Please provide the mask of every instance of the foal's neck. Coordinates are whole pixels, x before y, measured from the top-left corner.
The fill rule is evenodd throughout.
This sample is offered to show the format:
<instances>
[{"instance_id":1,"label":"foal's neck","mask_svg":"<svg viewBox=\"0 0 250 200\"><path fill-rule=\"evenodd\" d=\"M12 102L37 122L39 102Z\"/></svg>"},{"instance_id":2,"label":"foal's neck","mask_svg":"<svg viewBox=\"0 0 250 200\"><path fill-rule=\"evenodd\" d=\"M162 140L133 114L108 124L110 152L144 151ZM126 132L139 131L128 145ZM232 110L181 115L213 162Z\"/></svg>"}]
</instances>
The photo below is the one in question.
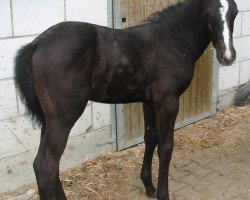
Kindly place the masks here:
<instances>
[{"instance_id":1,"label":"foal's neck","mask_svg":"<svg viewBox=\"0 0 250 200\"><path fill-rule=\"evenodd\" d=\"M170 19L165 19L167 24L165 27L167 32L171 32L171 38L175 39L177 44L177 48L181 49L182 52L189 56L190 59L194 61L194 62L198 60L205 50L211 41L209 34L209 31L206 25L204 18L203 18L201 1L194 0L190 0L182 5L183 8ZM164 26L164 19L161 24ZM172 23L168 22L173 19Z\"/></svg>"}]
</instances>

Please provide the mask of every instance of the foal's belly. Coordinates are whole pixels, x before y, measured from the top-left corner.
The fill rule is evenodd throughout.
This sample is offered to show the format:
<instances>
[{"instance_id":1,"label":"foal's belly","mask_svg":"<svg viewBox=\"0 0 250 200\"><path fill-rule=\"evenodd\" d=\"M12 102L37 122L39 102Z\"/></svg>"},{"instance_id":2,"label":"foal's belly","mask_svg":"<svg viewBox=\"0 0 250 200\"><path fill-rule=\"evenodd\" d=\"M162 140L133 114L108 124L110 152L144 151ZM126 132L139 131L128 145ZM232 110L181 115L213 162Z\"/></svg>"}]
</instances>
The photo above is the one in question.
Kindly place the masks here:
<instances>
[{"instance_id":1,"label":"foal's belly","mask_svg":"<svg viewBox=\"0 0 250 200\"><path fill-rule=\"evenodd\" d=\"M104 103L126 103L141 102L146 100L144 88L141 83L139 83L135 76L131 75L132 76L124 76L114 75L112 76L100 77L94 81L93 81L92 85L91 98L92 101Z\"/></svg>"},{"instance_id":2,"label":"foal's belly","mask_svg":"<svg viewBox=\"0 0 250 200\"><path fill-rule=\"evenodd\" d=\"M145 98L144 91L143 93L142 89L136 88L132 85L128 85L127 87L121 88L117 86L113 85L108 85L108 87L93 88L90 100L101 103L107 103L114 104L123 103L127 103L142 102L146 100Z\"/></svg>"}]
</instances>

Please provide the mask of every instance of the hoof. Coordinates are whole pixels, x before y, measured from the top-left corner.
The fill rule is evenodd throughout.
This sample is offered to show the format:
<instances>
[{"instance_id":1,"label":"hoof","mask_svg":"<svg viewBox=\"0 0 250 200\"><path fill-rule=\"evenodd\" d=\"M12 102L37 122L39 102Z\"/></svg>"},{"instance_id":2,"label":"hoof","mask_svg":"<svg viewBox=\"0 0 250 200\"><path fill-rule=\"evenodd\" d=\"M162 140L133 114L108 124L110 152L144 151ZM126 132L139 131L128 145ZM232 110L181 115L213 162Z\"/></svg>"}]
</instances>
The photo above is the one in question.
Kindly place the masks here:
<instances>
[{"instance_id":1,"label":"hoof","mask_svg":"<svg viewBox=\"0 0 250 200\"><path fill-rule=\"evenodd\" d=\"M150 198L156 198L156 189L154 188L152 189L151 190L146 192L146 195Z\"/></svg>"},{"instance_id":2,"label":"hoof","mask_svg":"<svg viewBox=\"0 0 250 200\"><path fill-rule=\"evenodd\" d=\"M162 197L164 196L160 197L158 195L157 200L170 200L168 195L166 196Z\"/></svg>"}]
</instances>

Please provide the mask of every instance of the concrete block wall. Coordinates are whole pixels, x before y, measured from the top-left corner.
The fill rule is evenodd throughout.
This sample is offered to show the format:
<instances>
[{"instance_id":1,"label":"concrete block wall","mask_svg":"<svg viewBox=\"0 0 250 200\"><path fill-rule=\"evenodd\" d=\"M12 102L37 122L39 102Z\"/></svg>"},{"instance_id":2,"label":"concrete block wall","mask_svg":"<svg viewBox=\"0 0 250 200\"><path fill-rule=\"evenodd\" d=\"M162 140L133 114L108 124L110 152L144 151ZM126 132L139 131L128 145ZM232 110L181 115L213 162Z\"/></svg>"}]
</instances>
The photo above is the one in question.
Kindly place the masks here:
<instances>
[{"instance_id":1,"label":"concrete block wall","mask_svg":"<svg viewBox=\"0 0 250 200\"><path fill-rule=\"evenodd\" d=\"M231 66L219 66L219 103L217 108L222 109L233 103L236 94L239 87L240 86L246 83L250 80L250 1L244 0L235 0L238 6L239 13L235 21L234 36L234 44L237 54L237 58L235 63Z\"/></svg>"},{"instance_id":2,"label":"concrete block wall","mask_svg":"<svg viewBox=\"0 0 250 200\"><path fill-rule=\"evenodd\" d=\"M30 182L35 181L32 165L33 160L36 154L40 139L40 131L37 127L33 127L25 113L25 109L18 96L13 80L13 59L18 49L22 46L33 40L37 35L41 33L52 25L64 21L82 21L107 26L108 20L107 0L96 0L92 1L86 0L9 0L0 0L0 176L3 181L0 182L0 194L5 191L14 189ZM111 138L110 119L110 106L108 105L89 102L84 113L75 125L71 132L67 148L63 156L61 167L64 169L80 163L97 155L101 152L112 151L112 145L105 145L101 147L97 147L98 141L104 141Z\"/></svg>"}]
</instances>

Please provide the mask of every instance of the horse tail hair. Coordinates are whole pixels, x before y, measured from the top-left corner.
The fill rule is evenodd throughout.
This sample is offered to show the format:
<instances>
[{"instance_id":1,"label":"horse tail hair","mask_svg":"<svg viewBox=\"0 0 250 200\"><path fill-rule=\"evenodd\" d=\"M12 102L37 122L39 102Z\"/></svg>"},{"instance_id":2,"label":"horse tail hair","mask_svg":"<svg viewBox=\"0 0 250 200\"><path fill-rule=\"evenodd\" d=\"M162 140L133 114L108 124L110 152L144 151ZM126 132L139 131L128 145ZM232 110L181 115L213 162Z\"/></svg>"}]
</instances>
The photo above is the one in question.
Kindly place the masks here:
<instances>
[{"instance_id":1,"label":"horse tail hair","mask_svg":"<svg viewBox=\"0 0 250 200\"><path fill-rule=\"evenodd\" d=\"M45 118L41 107L37 97L33 86L32 77L32 56L38 44L34 43L29 43L21 48L17 53L15 58L14 73L14 78L15 84L20 96L21 101L23 102L26 108L26 112L31 116L32 121L38 125L39 126L41 126L45 124Z\"/></svg>"}]
</instances>

